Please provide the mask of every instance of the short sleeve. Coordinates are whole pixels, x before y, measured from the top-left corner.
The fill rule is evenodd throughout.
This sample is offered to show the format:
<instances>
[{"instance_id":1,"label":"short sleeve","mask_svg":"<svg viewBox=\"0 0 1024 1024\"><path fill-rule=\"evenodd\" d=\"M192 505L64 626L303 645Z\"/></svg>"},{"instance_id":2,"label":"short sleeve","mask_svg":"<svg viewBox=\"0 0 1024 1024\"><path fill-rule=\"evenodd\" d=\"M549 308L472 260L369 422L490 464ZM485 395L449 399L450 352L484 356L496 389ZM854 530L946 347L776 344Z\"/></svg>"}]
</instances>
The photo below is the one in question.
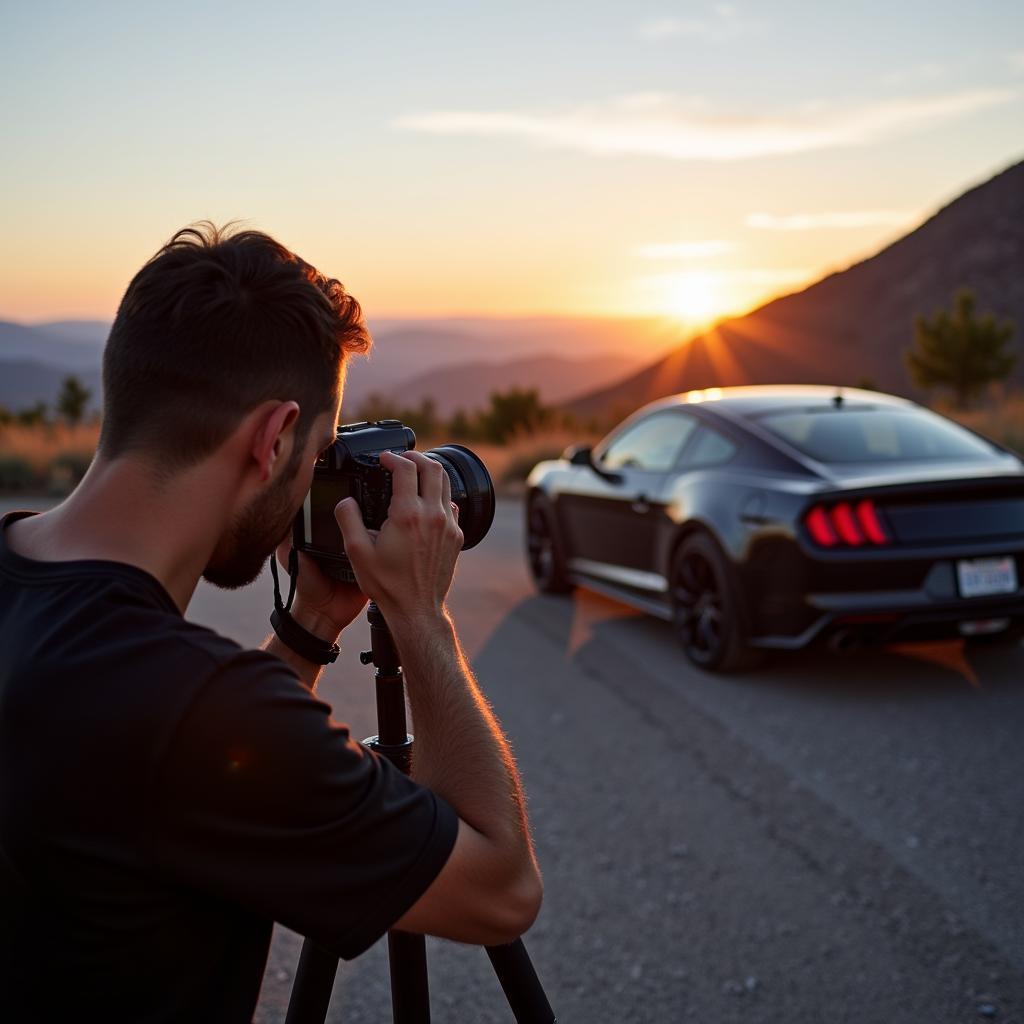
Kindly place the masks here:
<instances>
[{"instance_id":1,"label":"short sleeve","mask_svg":"<svg viewBox=\"0 0 1024 1024\"><path fill-rule=\"evenodd\" d=\"M364 951L416 902L442 868L454 846L459 820L450 805L351 738L347 727L331 720L329 706L316 698L279 658L252 650L239 655L210 678L195 697L162 760L157 779L152 825L152 855L159 872L170 880L269 919L312 938L344 960Z\"/></svg>"}]
</instances>

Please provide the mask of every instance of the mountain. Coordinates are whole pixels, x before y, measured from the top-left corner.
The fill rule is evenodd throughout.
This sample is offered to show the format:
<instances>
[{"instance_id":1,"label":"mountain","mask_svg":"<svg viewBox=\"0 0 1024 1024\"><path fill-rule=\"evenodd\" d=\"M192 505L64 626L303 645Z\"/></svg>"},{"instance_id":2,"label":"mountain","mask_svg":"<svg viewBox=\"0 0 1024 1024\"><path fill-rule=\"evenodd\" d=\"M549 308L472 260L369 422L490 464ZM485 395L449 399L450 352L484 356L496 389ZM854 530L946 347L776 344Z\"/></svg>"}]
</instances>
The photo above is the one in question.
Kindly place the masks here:
<instances>
[{"instance_id":1,"label":"mountain","mask_svg":"<svg viewBox=\"0 0 1024 1024\"><path fill-rule=\"evenodd\" d=\"M640 367L644 358L667 348L664 323L652 318L610 318L542 317L370 320L370 328L376 342L369 358L356 358L350 363L346 385L345 410L354 412L372 392L399 399L403 405L417 404L432 392L440 410L457 407L470 409L486 405L490 391L513 386L538 387L543 398L560 401L615 379L625 370ZM583 376L582 384L567 386L547 378L547 359L570 359L573 373ZM622 353L617 371L608 373L601 370L609 352ZM592 360L593 368L581 365ZM505 376L496 367L505 366Z\"/></svg>"},{"instance_id":2,"label":"mountain","mask_svg":"<svg viewBox=\"0 0 1024 1024\"><path fill-rule=\"evenodd\" d=\"M526 356L506 362L471 362L437 368L391 388L389 394L406 407L417 406L426 399L432 399L439 414L448 417L458 409L466 411L487 407L491 393L516 388L537 390L543 403L549 405L561 403L591 389L607 384L620 377L624 367L641 365L635 357L624 358L614 351L580 358L549 355ZM357 413L358 405L346 398L346 407Z\"/></svg>"},{"instance_id":3,"label":"mountain","mask_svg":"<svg viewBox=\"0 0 1024 1024\"><path fill-rule=\"evenodd\" d=\"M384 319L369 321L376 342L370 357L351 360L346 389L345 414L354 416L362 401L374 392L394 397L404 404L418 404L436 386L438 407L446 410L456 404L469 409L485 405L492 390L514 386L537 387L546 401L561 401L615 379L627 370L636 368L675 339L665 336L663 322L653 319L608 319L565 317L478 318ZM101 321L59 321L29 326L0 320L0 404L19 410L41 400L51 402L63 377L69 372L98 382L103 347L111 324ZM607 371L609 352L621 353L614 371ZM44 374L39 367L48 366L54 373Z\"/></svg>"},{"instance_id":4,"label":"mountain","mask_svg":"<svg viewBox=\"0 0 1024 1024\"><path fill-rule=\"evenodd\" d=\"M46 364L72 372L96 368L100 365L105 334L100 338L72 337L63 334L58 327L57 331L50 330L43 326L29 326L7 321L0 321L0 360L27 360Z\"/></svg>"},{"instance_id":5,"label":"mountain","mask_svg":"<svg viewBox=\"0 0 1024 1024\"><path fill-rule=\"evenodd\" d=\"M813 383L853 385L868 377L877 388L919 400L926 397L912 386L901 355L913 342L913 317L950 306L955 291L963 285L975 290L980 310L1015 321L1018 359L1013 381L1024 385L1024 162L1020 162L949 203L916 229L869 258L793 294L778 298L746 315L724 321L617 384L592 392L565 406L579 416L617 418L654 399L690 389L741 384L782 383Z\"/></svg>"},{"instance_id":6,"label":"mountain","mask_svg":"<svg viewBox=\"0 0 1024 1024\"><path fill-rule=\"evenodd\" d=\"M42 323L35 326L49 334L75 341L81 341L101 348L105 344L112 322L96 320L65 320Z\"/></svg>"},{"instance_id":7,"label":"mountain","mask_svg":"<svg viewBox=\"0 0 1024 1024\"><path fill-rule=\"evenodd\" d=\"M92 393L88 406L92 408L99 408L101 391L100 368L69 371L26 359L0 359L0 405L7 409L18 410L31 406L41 400L52 406L61 390L64 379L70 372L75 372L81 381Z\"/></svg>"}]
</instances>

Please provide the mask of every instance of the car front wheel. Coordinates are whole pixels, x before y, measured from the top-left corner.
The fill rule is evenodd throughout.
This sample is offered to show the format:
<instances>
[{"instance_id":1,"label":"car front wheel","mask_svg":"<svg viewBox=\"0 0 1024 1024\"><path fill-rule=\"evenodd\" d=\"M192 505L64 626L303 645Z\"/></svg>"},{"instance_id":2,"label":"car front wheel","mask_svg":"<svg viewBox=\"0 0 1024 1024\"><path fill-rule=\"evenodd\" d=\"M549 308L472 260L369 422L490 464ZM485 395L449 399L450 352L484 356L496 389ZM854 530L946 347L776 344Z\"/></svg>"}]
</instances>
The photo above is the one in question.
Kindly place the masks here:
<instances>
[{"instance_id":1,"label":"car front wheel","mask_svg":"<svg viewBox=\"0 0 1024 1024\"><path fill-rule=\"evenodd\" d=\"M538 590L545 593L567 593L573 589L568 577L561 538L558 532L553 510L545 499L539 497L532 500L528 507L526 530L527 554L530 570Z\"/></svg>"}]
</instances>

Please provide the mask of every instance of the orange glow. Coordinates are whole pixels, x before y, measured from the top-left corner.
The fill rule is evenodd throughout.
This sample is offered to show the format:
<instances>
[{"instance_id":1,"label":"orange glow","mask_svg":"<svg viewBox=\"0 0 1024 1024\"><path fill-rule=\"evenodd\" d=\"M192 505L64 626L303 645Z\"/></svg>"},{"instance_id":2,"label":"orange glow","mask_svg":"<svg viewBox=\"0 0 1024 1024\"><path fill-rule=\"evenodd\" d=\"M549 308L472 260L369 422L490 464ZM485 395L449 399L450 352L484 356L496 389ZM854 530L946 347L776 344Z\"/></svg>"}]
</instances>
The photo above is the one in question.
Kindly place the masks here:
<instances>
[{"instance_id":1,"label":"orange glow","mask_svg":"<svg viewBox=\"0 0 1024 1024\"><path fill-rule=\"evenodd\" d=\"M974 669L967 659L964 641L957 639L950 640L887 645L888 649L896 653L911 657L946 668L962 676L973 689L981 689L981 683Z\"/></svg>"},{"instance_id":2,"label":"orange glow","mask_svg":"<svg viewBox=\"0 0 1024 1024\"><path fill-rule=\"evenodd\" d=\"M570 657L593 638L595 627L605 621L643 616L640 611L603 595L583 589L575 591L573 603L573 618L565 656Z\"/></svg>"},{"instance_id":3,"label":"orange glow","mask_svg":"<svg viewBox=\"0 0 1024 1024\"><path fill-rule=\"evenodd\" d=\"M684 271L672 276L667 283L667 312L676 317L686 326L698 329L707 326L715 319L729 311L731 304L720 279L706 271Z\"/></svg>"}]
</instances>

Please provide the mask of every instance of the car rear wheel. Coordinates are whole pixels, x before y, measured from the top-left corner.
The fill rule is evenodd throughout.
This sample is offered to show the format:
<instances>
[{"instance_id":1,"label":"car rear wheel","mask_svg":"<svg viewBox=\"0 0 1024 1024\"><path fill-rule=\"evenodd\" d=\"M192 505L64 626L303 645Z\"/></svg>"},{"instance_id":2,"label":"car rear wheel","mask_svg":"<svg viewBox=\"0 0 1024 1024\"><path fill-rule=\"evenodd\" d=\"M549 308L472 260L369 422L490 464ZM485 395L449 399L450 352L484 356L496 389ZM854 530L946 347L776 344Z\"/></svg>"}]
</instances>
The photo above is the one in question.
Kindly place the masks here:
<instances>
[{"instance_id":1,"label":"car rear wheel","mask_svg":"<svg viewBox=\"0 0 1024 1024\"><path fill-rule=\"evenodd\" d=\"M528 507L526 536L528 562L535 584L540 591L546 593L567 593L573 589L568 579L563 547L552 508L544 498L534 498Z\"/></svg>"},{"instance_id":2,"label":"car rear wheel","mask_svg":"<svg viewBox=\"0 0 1024 1024\"><path fill-rule=\"evenodd\" d=\"M731 569L716 543L709 535L701 533L692 535L682 543L673 561L670 579L670 591L674 628L688 658L694 665L705 670L726 672L755 666L764 660L763 652L747 647L739 602Z\"/></svg>"}]
</instances>

